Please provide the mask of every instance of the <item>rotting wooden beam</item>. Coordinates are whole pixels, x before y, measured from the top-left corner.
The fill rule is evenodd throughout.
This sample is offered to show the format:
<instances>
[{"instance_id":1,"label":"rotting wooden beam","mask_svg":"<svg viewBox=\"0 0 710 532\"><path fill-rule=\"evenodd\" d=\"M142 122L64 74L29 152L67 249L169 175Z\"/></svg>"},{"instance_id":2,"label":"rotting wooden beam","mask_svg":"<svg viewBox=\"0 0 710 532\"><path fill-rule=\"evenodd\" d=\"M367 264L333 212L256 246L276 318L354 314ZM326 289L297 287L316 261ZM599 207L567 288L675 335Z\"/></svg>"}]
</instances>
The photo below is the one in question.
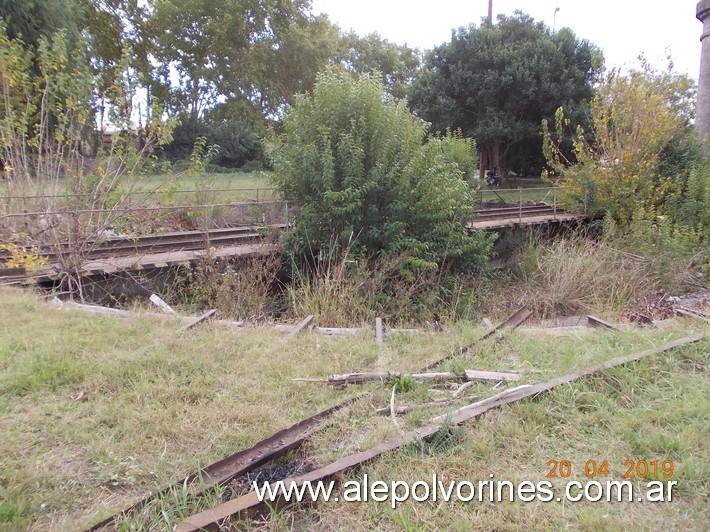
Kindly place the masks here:
<instances>
[{"instance_id":1,"label":"rotting wooden beam","mask_svg":"<svg viewBox=\"0 0 710 532\"><path fill-rule=\"evenodd\" d=\"M448 422L454 425L458 425L498 407L526 398L533 398L557 386L562 385L603 370L618 366L703 340L707 334L682 338L662 345L658 347L615 358L601 364L532 385L525 385L509 390L490 398L463 407L446 416L438 416L421 428L387 440L365 451L341 458L327 465L303 475L288 478L283 481L286 486L293 485L300 486L307 481L312 483L327 479L371 460L388 451L397 449L415 440L431 437ZM260 501L254 490L246 494L189 517L176 526L175 532L191 532L215 527L217 523L223 524L233 516L243 514L277 500Z\"/></svg>"},{"instance_id":2,"label":"rotting wooden beam","mask_svg":"<svg viewBox=\"0 0 710 532\"><path fill-rule=\"evenodd\" d=\"M355 335L359 333L362 329L358 328L347 328L325 327L316 327L312 330L321 334L328 335Z\"/></svg>"},{"instance_id":3,"label":"rotting wooden beam","mask_svg":"<svg viewBox=\"0 0 710 532\"><path fill-rule=\"evenodd\" d=\"M411 374L403 372L365 372L342 374L334 374L325 379L311 378L298 378L293 381L298 382L324 383L336 386L341 386L351 384L360 384L368 382L380 381L384 381L392 379L409 378L418 381L425 381L436 382L454 380L467 380L472 381L476 380L487 381L516 381L520 379L520 374L509 372L501 372L474 370L465 370L464 373L446 372L413 373Z\"/></svg>"},{"instance_id":4,"label":"rotting wooden beam","mask_svg":"<svg viewBox=\"0 0 710 532\"><path fill-rule=\"evenodd\" d=\"M125 310L95 305L84 304L71 302L65 305L63 308L70 309L74 309L92 313L98 315L106 315L126 317L135 316L135 313Z\"/></svg>"},{"instance_id":5,"label":"rotting wooden beam","mask_svg":"<svg viewBox=\"0 0 710 532\"><path fill-rule=\"evenodd\" d=\"M683 307L676 307L672 310L677 314L701 320L707 322L705 323L710 323L710 319L703 313L699 312Z\"/></svg>"},{"instance_id":6,"label":"rotting wooden beam","mask_svg":"<svg viewBox=\"0 0 710 532\"><path fill-rule=\"evenodd\" d=\"M454 350L445 356L429 364L422 371L428 371L433 369L442 363L458 355L467 353L473 346L490 337L494 334L499 331L503 333L508 330L512 330L518 327L533 315L527 307L523 306L504 321L497 326L483 334L480 338L461 348Z\"/></svg>"},{"instance_id":7,"label":"rotting wooden beam","mask_svg":"<svg viewBox=\"0 0 710 532\"><path fill-rule=\"evenodd\" d=\"M298 447L313 433L323 428L328 422L331 415L349 404L353 400L348 400L328 409L318 413L274 434L268 438L257 443L251 447L235 453L204 468L168 486L151 493L136 503L92 526L89 531L98 530L111 524L123 516L129 516L138 511L156 497L169 494L172 489L180 490L185 486L190 486L191 495L197 495L214 486L224 484L253 470L264 463L281 456L290 450ZM200 484L195 484L195 480L200 480Z\"/></svg>"},{"instance_id":8,"label":"rotting wooden beam","mask_svg":"<svg viewBox=\"0 0 710 532\"><path fill-rule=\"evenodd\" d=\"M294 337L302 331L311 324L314 320L314 315L308 315L304 320L294 327L287 337L289 339Z\"/></svg>"},{"instance_id":9,"label":"rotting wooden beam","mask_svg":"<svg viewBox=\"0 0 710 532\"><path fill-rule=\"evenodd\" d=\"M182 326L179 330L179 332L185 331L191 328L205 320L213 315L218 311L215 309L211 309L200 315L196 317L186 324Z\"/></svg>"},{"instance_id":10,"label":"rotting wooden beam","mask_svg":"<svg viewBox=\"0 0 710 532\"><path fill-rule=\"evenodd\" d=\"M589 326L596 327L601 327L616 331L619 331L620 329L614 325L599 318L592 315L587 315L587 321Z\"/></svg>"},{"instance_id":11,"label":"rotting wooden beam","mask_svg":"<svg viewBox=\"0 0 710 532\"><path fill-rule=\"evenodd\" d=\"M391 330L390 328L388 334L418 334L419 330L418 329L410 328L392 328Z\"/></svg>"},{"instance_id":12,"label":"rotting wooden beam","mask_svg":"<svg viewBox=\"0 0 710 532\"><path fill-rule=\"evenodd\" d=\"M520 377L519 373L507 372L481 371L482 370L465 370L464 373L467 380L472 381L480 380L485 381L518 381Z\"/></svg>"}]
</instances>

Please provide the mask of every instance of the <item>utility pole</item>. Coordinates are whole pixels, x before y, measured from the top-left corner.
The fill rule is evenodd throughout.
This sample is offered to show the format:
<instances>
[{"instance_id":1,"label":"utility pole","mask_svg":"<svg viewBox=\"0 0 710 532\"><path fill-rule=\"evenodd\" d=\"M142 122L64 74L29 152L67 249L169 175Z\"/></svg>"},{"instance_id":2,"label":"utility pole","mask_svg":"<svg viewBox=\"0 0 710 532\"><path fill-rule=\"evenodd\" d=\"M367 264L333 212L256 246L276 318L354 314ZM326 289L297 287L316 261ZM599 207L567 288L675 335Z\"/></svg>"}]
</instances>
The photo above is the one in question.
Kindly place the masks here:
<instances>
[{"instance_id":1,"label":"utility pole","mask_svg":"<svg viewBox=\"0 0 710 532\"><path fill-rule=\"evenodd\" d=\"M488 18L489 24L493 25L492 24L493 8L493 0L488 0Z\"/></svg>"},{"instance_id":2,"label":"utility pole","mask_svg":"<svg viewBox=\"0 0 710 532\"><path fill-rule=\"evenodd\" d=\"M556 7L554 11L553 18L553 34L555 33L556 25L556 18L557 12L561 11L559 7Z\"/></svg>"}]
</instances>

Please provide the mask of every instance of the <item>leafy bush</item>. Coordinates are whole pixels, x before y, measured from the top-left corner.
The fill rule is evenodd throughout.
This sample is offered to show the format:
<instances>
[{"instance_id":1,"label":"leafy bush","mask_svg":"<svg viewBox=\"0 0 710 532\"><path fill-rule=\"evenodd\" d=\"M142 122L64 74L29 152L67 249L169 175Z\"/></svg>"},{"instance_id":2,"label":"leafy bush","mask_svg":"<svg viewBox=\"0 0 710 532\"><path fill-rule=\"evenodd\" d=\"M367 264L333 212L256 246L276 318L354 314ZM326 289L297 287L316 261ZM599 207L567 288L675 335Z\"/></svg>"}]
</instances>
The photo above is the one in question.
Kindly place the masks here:
<instances>
[{"instance_id":1,"label":"leafy bush","mask_svg":"<svg viewBox=\"0 0 710 532\"><path fill-rule=\"evenodd\" d=\"M691 123L694 84L687 76L679 75L672 71L657 72L643 62L641 70L633 70L624 75L612 70L603 82L591 104L591 131L589 135L579 127L574 144L575 161L568 161L561 148L564 127L570 124L560 107L556 116L557 138L553 140L544 121L545 150L549 165L564 178L562 182L568 202L587 207L592 213L608 213L616 220L626 225L638 209L650 208L660 210L675 200L681 192L689 170L698 155L697 147L693 145L694 132Z\"/></svg>"},{"instance_id":2,"label":"leafy bush","mask_svg":"<svg viewBox=\"0 0 710 532\"><path fill-rule=\"evenodd\" d=\"M162 147L162 151L165 157L171 162L188 160L193 151L194 146L199 138L207 138L209 132L209 128L204 122L188 117L183 117L176 125L172 132L172 141Z\"/></svg>"},{"instance_id":3,"label":"leafy bush","mask_svg":"<svg viewBox=\"0 0 710 532\"><path fill-rule=\"evenodd\" d=\"M213 162L221 167L239 168L252 161L260 161L262 157L262 146L259 137L248 124L238 121L228 121L212 127L208 136L209 142L220 147Z\"/></svg>"},{"instance_id":4,"label":"leafy bush","mask_svg":"<svg viewBox=\"0 0 710 532\"><path fill-rule=\"evenodd\" d=\"M214 165L227 168L239 168L253 161L256 166L261 167L262 147L259 137L248 124L240 121L230 121L217 123L185 117L181 120L173 131L173 140L162 149L166 158L171 161L185 161L194 155L194 148L200 143L200 139L205 139L201 149L205 152L209 146L216 146L215 155L211 160Z\"/></svg>"},{"instance_id":5,"label":"leafy bush","mask_svg":"<svg viewBox=\"0 0 710 532\"><path fill-rule=\"evenodd\" d=\"M332 242L340 253L348 247L353 255L372 258L392 254L406 254L405 265L401 272L405 276L419 270L427 271L483 268L492 238L482 233L469 234L465 228L471 218L474 201L471 189L465 179L473 164L474 143L453 134L424 143L428 126L411 113L403 102L386 98L381 82L369 76L354 79L349 75L331 70L320 75L312 96L300 95L286 115L283 134L272 137L270 153L275 171L275 182L282 196L296 202L301 207L290 242L301 256L328 247Z\"/></svg>"},{"instance_id":6,"label":"leafy bush","mask_svg":"<svg viewBox=\"0 0 710 532\"><path fill-rule=\"evenodd\" d=\"M695 284L695 276L693 272L698 272L705 276L710 275L710 249L707 244L707 235L702 226L674 222L670 216L658 214L652 209L638 211L634 214L628 232L618 238L620 246L644 257L650 270L659 280L664 289L670 291L678 290L688 283Z\"/></svg>"}]
</instances>

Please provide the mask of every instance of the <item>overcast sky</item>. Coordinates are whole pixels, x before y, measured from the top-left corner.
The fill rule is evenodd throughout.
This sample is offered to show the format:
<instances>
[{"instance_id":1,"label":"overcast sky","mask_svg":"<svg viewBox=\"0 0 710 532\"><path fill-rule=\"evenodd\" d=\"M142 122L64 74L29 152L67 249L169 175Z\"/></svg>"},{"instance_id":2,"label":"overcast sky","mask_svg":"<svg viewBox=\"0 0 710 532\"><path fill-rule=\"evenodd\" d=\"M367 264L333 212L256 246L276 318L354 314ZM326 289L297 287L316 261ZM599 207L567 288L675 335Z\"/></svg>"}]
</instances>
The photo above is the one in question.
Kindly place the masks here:
<instances>
[{"instance_id":1,"label":"overcast sky","mask_svg":"<svg viewBox=\"0 0 710 532\"><path fill-rule=\"evenodd\" d=\"M493 14L512 14L517 8L552 27L570 27L579 37L588 39L603 49L607 66L621 66L636 63L636 59L642 51L655 67L665 67L665 57L670 53L677 71L685 73L697 81L699 72L701 23L695 17L697 0L561 0L493 0ZM474 23L479 26L482 17L487 16L488 0L312 0L314 14L325 13L344 30L352 30L361 35L377 31L382 37L394 42L426 50L451 39L451 29ZM555 17L555 7L560 8Z\"/></svg>"}]
</instances>

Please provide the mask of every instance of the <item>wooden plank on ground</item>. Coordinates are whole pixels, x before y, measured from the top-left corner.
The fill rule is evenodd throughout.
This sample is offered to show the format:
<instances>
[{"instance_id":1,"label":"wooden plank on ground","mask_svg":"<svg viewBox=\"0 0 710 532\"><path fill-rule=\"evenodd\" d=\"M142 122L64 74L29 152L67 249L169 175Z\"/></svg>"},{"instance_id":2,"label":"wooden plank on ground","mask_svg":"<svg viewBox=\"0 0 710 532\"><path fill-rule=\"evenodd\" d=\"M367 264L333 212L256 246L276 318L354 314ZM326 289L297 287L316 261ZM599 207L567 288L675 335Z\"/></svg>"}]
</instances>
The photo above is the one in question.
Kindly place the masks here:
<instances>
[{"instance_id":1,"label":"wooden plank on ground","mask_svg":"<svg viewBox=\"0 0 710 532\"><path fill-rule=\"evenodd\" d=\"M151 294L149 299L151 303L152 303L160 309L172 315L176 315L177 314L174 309L163 300L159 296L155 294Z\"/></svg>"},{"instance_id":2,"label":"wooden plank on ground","mask_svg":"<svg viewBox=\"0 0 710 532\"><path fill-rule=\"evenodd\" d=\"M294 379L294 381L299 382L324 383L339 386L351 384L360 384L368 382L383 381L408 377L418 381L425 381L436 382L452 380L512 381L516 381L520 378L519 374L510 372L500 372L473 370L466 370L463 374L452 372L409 373L397 372L365 372L342 374L336 374L330 375L327 379L309 378L302 378Z\"/></svg>"},{"instance_id":3,"label":"wooden plank on ground","mask_svg":"<svg viewBox=\"0 0 710 532\"><path fill-rule=\"evenodd\" d=\"M309 315L293 329L287 337L288 339L292 338L298 334L312 323L314 319L314 315Z\"/></svg>"},{"instance_id":4,"label":"wooden plank on ground","mask_svg":"<svg viewBox=\"0 0 710 532\"><path fill-rule=\"evenodd\" d=\"M80 310L98 315L107 315L128 317L136 314L129 311L94 305L75 303L67 303L67 305L63 308Z\"/></svg>"},{"instance_id":5,"label":"wooden plank on ground","mask_svg":"<svg viewBox=\"0 0 710 532\"><path fill-rule=\"evenodd\" d=\"M470 381L480 380L487 381L516 381L520 379L520 375L512 372L498 372L474 370L465 370L466 379Z\"/></svg>"},{"instance_id":6,"label":"wooden plank on ground","mask_svg":"<svg viewBox=\"0 0 710 532\"><path fill-rule=\"evenodd\" d=\"M467 353L471 347L495 334L498 331L505 332L503 331L512 330L518 327L533 315L527 307L523 306L502 323L487 332L475 341L459 349L454 350L445 356L427 365L423 370L426 371L433 369L442 363L458 355Z\"/></svg>"},{"instance_id":7,"label":"wooden plank on ground","mask_svg":"<svg viewBox=\"0 0 710 532\"><path fill-rule=\"evenodd\" d=\"M186 324L179 329L179 332L185 331L191 328L205 320L215 314L218 311L215 309L211 309L200 315L196 317Z\"/></svg>"},{"instance_id":8,"label":"wooden plank on ground","mask_svg":"<svg viewBox=\"0 0 710 532\"><path fill-rule=\"evenodd\" d=\"M696 312L692 310L681 307L677 307L673 309L675 313L689 317L690 317L704 321L707 323L710 323L710 318L699 312Z\"/></svg>"},{"instance_id":9,"label":"wooden plank on ground","mask_svg":"<svg viewBox=\"0 0 710 532\"><path fill-rule=\"evenodd\" d=\"M610 323L592 315L587 315L588 326L589 325L593 327L601 327L617 331L619 331L619 328Z\"/></svg>"},{"instance_id":10,"label":"wooden plank on ground","mask_svg":"<svg viewBox=\"0 0 710 532\"><path fill-rule=\"evenodd\" d=\"M332 477L377 457L386 452L397 449L415 440L431 437L446 424L458 425L498 407L526 398L533 398L553 388L606 369L618 366L679 347L703 340L706 334L684 338L665 344L657 348L633 353L610 360L604 363L533 385L524 385L508 390L482 401L470 404L445 416L438 416L419 429L407 432L399 436L391 438L367 450L341 458L327 465L305 474L288 478L283 481L286 486L301 486L307 481L313 483ZM232 517L277 501L266 496L262 502L254 490L246 494L189 517L176 526L176 532L191 532L204 529L219 523L224 526L227 520Z\"/></svg>"},{"instance_id":11,"label":"wooden plank on ground","mask_svg":"<svg viewBox=\"0 0 710 532\"><path fill-rule=\"evenodd\" d=\"M145 506L152 500L168 494L172 490L179 490L185 486L190 486L190 494L195 496L215 485L222 485L257 468L264 463L281 456L290 450L298 447L314 432L322 428L329 423L329 417L350 403L349 400L312 416L274 434L251 447L235 453L203 468L199 472L191 474L175 483L150 494L119 513L109 517L92 526L88 531L95 531L114 523L121 517L131 515ZM199 484L194 483L199 479Z\"/></svg>"},{"instance_id":12,"label":"wooden plank on ground","mask_svg":"<svg viewBox=\"0 0 710 532\"><path fill-rule=\"evenodd\" d=\"M315 327L313 330L321 334L328 335L355 335L362 330L358 328L345 328L323 327Z\"/></svg>"}]
</instances>

